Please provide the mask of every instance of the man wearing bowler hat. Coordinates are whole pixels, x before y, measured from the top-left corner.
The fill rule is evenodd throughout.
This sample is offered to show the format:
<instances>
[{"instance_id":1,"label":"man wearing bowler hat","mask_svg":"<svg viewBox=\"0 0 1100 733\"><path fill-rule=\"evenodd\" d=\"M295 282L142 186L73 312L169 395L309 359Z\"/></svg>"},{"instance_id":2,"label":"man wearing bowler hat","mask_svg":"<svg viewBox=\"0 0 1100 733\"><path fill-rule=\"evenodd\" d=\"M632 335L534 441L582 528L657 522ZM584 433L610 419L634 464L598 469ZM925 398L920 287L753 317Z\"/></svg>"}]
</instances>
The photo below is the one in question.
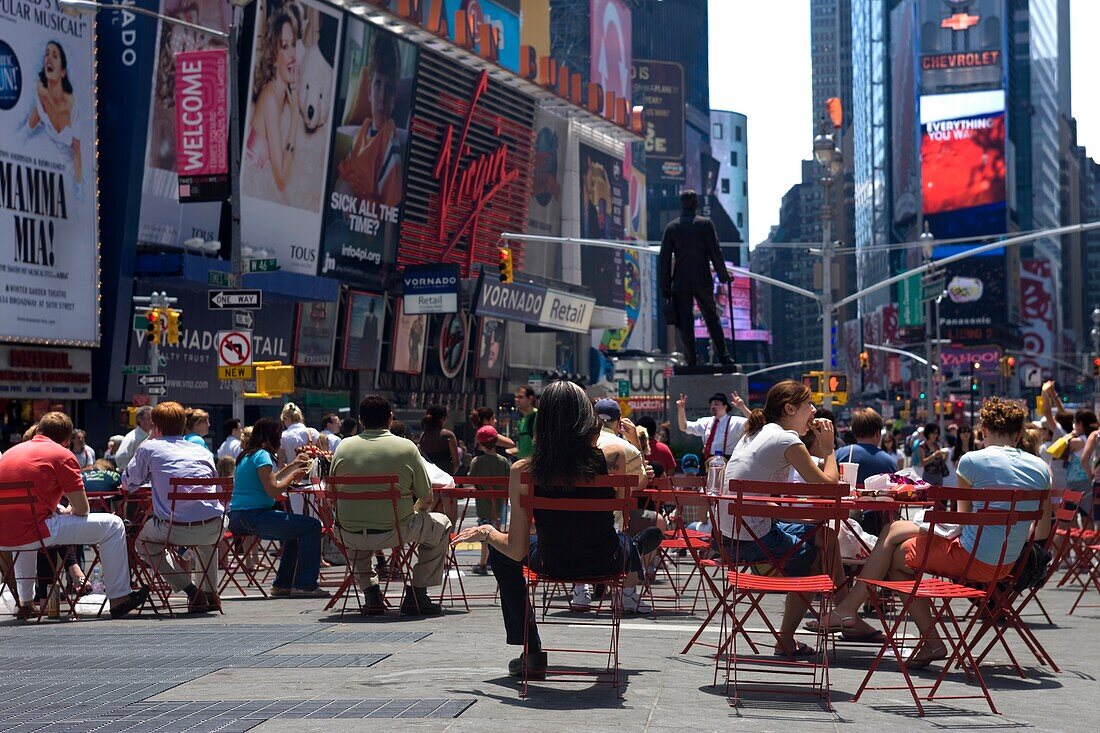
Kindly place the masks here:
<instances>
[{"instance_id":1,"label":"man wearing bowler hat","mask_svg":"<svg viewBox=\"0 0 1100 733\"><path fill-rule=\"evenodd\" d=\"M659 283L662 295L667 300L671 299L682 349L688 365L697 365L693 311L693 303L697 303L705 321L712 344L713 355L719 363L729 365L734 363L727 352L725 337L717 311L711 265L721 283L729 283L731 278L721 254L715 228L710 219L697 215L698 196L694 190L684 190L680 196L682 211L680 217L670 222L664 230L659 257Z\"/></svg>"},{"instance_id":2,"label":"man wearing bowler hat","mask_svg":"<svg viewBox=\"0 0 1100 733\"><path fill-rule=\"evenodd\" d=\"M703 462L720 451L727 459L732 453L734 448L741 437L750 412L741 397L734 391L732 404L746 416L736 416L731 414L731 402L725 393L718 392L711 396L709 400L710 416L691 421L686 420L686 397L682 393L676 403L678 426L681 431L701 438L704 443Z\"/></svg>"}]
</instances>

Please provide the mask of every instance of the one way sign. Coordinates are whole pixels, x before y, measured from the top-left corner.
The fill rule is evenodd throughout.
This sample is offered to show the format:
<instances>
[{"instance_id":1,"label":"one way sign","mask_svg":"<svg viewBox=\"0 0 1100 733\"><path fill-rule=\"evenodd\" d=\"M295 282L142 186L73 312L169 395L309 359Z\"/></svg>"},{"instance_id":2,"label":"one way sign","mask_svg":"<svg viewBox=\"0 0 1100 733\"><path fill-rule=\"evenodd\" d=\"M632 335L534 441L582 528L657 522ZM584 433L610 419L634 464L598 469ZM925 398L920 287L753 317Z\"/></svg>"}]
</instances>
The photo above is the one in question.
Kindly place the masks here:
<instances>
[{"instance_id":1,"label":"one way sign","mask_svg":"<svg viewBox=\"0 0 1100 733\"><path fill-rule=\"evenodd\" d=\"M262 291L257 289L238 289L234 290L208 290L208 309L215 310L235 309L258 310L262 308Z\"/></svg>"}]
</instances>

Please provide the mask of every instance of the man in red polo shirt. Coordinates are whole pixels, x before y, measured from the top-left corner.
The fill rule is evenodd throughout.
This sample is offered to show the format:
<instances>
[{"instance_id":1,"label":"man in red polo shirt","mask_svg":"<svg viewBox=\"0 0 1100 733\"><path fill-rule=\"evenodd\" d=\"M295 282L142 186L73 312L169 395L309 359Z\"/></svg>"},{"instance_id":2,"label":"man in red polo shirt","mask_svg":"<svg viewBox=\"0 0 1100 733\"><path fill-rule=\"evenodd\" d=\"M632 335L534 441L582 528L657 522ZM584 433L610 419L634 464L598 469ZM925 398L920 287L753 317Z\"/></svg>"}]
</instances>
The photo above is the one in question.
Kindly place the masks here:
<instances>
[{"instance_id":1,"label":"man in red polo shirt","mask_svg":"<svg viewBox=\"0 0 1100 733\"><path fill-rule=\"evenodd\" d=\"M148 588L132 592L124 524L120 518L111 514L89 512L89 505L79 467L73 454L66 446L73 431L72 421L65 413L51 412L41 417L34 438L14 446L0 458L0 483L30 481L34 485L30 492L35 500L31 508L15 504L0 505L0 550L15 552L16 585L21 606L16 616L27 618L32 615L33 586L37 575L37 555L42 546L65 545L95 545L99 550L112 618L120 618L144 603L148 596ZM5 497L26 495L21 491L8 489L0 492ZM67 500L68 506L59 506L62 496Z\"/></svg>"}]
</instances>

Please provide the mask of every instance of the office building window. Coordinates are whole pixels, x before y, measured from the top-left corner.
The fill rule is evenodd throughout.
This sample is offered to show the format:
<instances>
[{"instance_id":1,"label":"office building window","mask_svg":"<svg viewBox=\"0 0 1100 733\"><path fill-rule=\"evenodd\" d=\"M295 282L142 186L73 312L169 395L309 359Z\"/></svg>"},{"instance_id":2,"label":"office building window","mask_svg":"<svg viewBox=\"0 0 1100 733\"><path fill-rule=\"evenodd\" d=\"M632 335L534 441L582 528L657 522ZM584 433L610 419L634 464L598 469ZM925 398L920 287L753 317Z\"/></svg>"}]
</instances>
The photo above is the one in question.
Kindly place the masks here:
<instances>
[{"instance_id":1,"label":"office building window","mask_svg":"<svg viewBox=\"0 0 1100 733\"><path fill-rule=\"evenodd\" d=\"M743 181L742 184L742 195L747 196L747 181Z\"/></svg>"},{"instance_id":2,"label":"office building window","mask_svg":"<svg viewBox=\"0 0 1100 733\"><path fill-rule=\"evenodd\" d=\"M738 167L738 152L735 150L730 152L730 165L734 167Z\"/></svg>"},{"instance_id":3,"label":"office building window","mask_svg":"<svg viewBox=\"0 0 1100 733\"><path fill-rule=\"evenodd\" d=\"M735 127L735 142L742 142L742 129L739 125Z\"/></svg>"},{"instance_id":4,"label":"office building window","mask_svg":"<svg viewBox=\"0 0 1100 733\"><path fill-rule=\"evenodd\" d=\"M712 126L712 138L718 140L723 139L723 127L722 123L714 123Z\"/></svg>"},{"instance_id":5,"label":"office building window","mask_svg":"<svg viewBox=\"0 0 1100 733\"><path fill-rule=\"evenodd\" d=\"M743 219L743 212L737 212L736 218L736 222L739 229L744 226Z\"/></svg>"},{"instance_id":6,"label":"office building window","mask_svg":"<svg viewBox=\"0 0 1100 733\"><path fill-rule=\"evenodd\" d=\"M730 182L728 178L721 178L721 192L724 194L730 194Z\"/></svg>"}]
</instances>

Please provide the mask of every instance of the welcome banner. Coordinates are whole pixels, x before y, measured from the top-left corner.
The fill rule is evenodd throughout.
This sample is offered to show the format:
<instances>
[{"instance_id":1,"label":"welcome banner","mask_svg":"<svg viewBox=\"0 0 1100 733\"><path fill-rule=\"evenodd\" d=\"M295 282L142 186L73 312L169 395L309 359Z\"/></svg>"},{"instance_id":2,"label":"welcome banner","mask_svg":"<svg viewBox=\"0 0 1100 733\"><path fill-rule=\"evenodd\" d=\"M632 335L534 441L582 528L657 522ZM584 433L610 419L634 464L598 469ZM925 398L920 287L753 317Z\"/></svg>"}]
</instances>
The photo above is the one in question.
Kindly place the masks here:
<instances>
[{"instance_id":1,"label":"welcome banner","mask_svg":"<svg viewBox=\"0 0 1100 733\"><path fill-rule=\"evenodd\" d=\"M175 62L176 159L179 178L179 199L181 203L224 200L227 196L229 182L228 171L228 108L225 92L228 82L227 73L227 52L223 49L178 52Z\"/></svg>"}]
</instances>

